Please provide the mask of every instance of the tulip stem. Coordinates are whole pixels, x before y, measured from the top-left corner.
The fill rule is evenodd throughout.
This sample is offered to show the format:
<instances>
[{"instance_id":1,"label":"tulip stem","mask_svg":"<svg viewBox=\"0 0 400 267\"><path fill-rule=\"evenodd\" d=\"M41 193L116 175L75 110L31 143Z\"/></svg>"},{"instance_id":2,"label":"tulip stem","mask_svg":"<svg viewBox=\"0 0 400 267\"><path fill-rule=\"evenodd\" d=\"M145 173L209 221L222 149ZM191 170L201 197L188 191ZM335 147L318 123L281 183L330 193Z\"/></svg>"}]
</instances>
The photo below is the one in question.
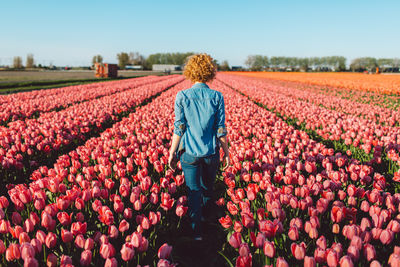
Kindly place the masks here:
<instances>
[{"instance_id":1,"label":"tulip stem","mask_svg":"<svg viewBox=\"0 0 400 267\"><path fill-rule=\"evenodd\" d=\"M183 217L179 217L179 220L177 226L177 228L178 230L181 222L181 218Z\"/></svg>"},{"instance_id":2,"label":"tulip stem","mask_svg":"<svg viewBox=\"0 0 400 267\"><path fill-rule=\"evenodd\" d=\"M43 250L44 258L44 262L47 262L46 251L45 245L43 245Z\"/></svg>"}]
</instances>

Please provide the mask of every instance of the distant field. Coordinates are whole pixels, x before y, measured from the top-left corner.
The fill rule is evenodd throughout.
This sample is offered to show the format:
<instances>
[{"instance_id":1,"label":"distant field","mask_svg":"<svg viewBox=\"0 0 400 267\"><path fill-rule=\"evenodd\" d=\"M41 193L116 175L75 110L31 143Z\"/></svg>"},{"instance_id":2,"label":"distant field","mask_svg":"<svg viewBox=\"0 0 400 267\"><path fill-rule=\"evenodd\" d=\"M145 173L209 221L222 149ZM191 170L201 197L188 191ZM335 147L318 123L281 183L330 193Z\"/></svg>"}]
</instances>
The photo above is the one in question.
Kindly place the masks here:
<instances>
[{"instance_id":1,"label":"distant field","mask_svg":"<svg viewBox=\"0 0 400 267\"><path fill-rule=\"evenodd\" d=\"M344 72L340 73L313 73L291 72L231 72L235 74L251 77L265 78L303 83L324 86L328 86L350 90L357 90L387 94L400 95L400 75L369 74L357 73L348 73Z\"/></svg>"},{"instance_id":2,"label":"distant field","mask_svg":"<svg viewBox=\"0 0 400 267\"><path fill-rule=\"evenodd\" d=\"M89 70L85 71L78 71L71 70L67 71L0 71L0 84L4 83L17 82L41 81L60 80L74 80L91 79L95 78L94 71ZM142 71L118 71L118 76L123 77L131 77L151 75L160 75L164 72Z\"/></svg>"},{"instance_id":3,"label":"distant field","mask_svg":"<svg viewBox=\"0 0 400 267\"><path fill-rule=\"evenodd\" d=\"M139 77L153 75L159 76L166 75L162 72L144 71L118 71L118 78L96 78L94 75L94 71L86 70L81 71L71 70L69 71L0 71L0 94L7 94L19 92L54 88L90 83L121 79ZM174 74L181 73L179 72L174 72Z\"/></svg>"}]
</instances>

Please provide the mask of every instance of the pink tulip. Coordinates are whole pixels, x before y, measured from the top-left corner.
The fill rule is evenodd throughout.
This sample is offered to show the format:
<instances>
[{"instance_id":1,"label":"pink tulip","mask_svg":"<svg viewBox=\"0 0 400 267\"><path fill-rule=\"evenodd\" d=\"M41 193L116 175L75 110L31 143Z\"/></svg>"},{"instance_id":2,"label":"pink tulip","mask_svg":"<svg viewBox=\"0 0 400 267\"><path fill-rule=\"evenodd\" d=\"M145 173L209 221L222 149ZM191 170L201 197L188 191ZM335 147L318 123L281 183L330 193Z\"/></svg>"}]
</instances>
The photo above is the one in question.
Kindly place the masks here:
<instances>
[{"instance_id":1,"label":"pink tulip","mask_svg":"<svg viewBox=\"0 0 400 267\"><path fill-rule=\"evenodd\" d=\"M91 251L93 249L94 245L94 240L91 238L87 238L85 242L84 250L85 248L85 250L89 250Z\"/></svg>"},{"instance_id":2,"label":"pink tulip","mask_svg":"<svg viewBox=\"0 0 400 267\"><path fill-rule=\"evenodd\" d=\"M92 260L92 252L89 250L85 250L81 253L80 264L82 266L89 266Z\"/></svg>"},{"instance_id":3,"label":"pink tulip","mask_svg":"<svg viewBox=\"0 0 400 267\"><path fill-rule=\"evenodd\" d=\"M376 254L375 247L373 245L369 244L365 244L364 247L364 256L369 262L375 259L376 258Z\"/></svg>"},{"instance_id":4,"label":"pink tulip","mask_svg":"<svg viewBox=\"0 0 400 267\"><path fill-rule=\"evenodd\" d=\"M177 205L176 210L176 215L179 217L181 217L186 214L188 207L184 207L183 205Z\"/></svg>"},{"instance_id":5,"label":"pink tulip","mask_svg":"<svg viewBox=\"0 0 400 267\"><path fill-rule=\"evenodd\" d=\"M114 258L107 258L105 262L105 263L104 267L117 267L118 265L118 263L116 259Z\"/></svg>"},{"instance_id":6,"label":"pink tulip","mask_svg":"<svg viewBox=\"0 0 400 267\"><path fill-rule=\"evenodd\" d=\"M241 234L238 232L234 232L229 239L229 244L234 248L239 248L241 243L242 243L241 238Z\"/></svg>"},{"instance_id":7,"label":"pink tulip","mask_svg":"<svg viewBox=\"0 0 400 267\"><path fill-rule=\"evenodd\" d=\"M124 244L122 247L121 252L121 256L124 261L126 261L126 262L131 260L134 256L134 250L132 244L130 248L127 244Z\"/></svg>"},{"instance_id":8,"label":"pink tulip","mask_svg":"<svg viewBox=\"0 0 400 267\"><path fill-rule=\"evenodd\" d=\"M289 267L289 265L284 258L280 257L278 257L276 263L276 267Z\"/></svg>"},{"instance_id":9,"label":"pink tulip","mask_svg":"<svg viewBox=\"0 0 400 267\"><path fill-rule=\"evenodd\" d=\"M170 246L166 243L165 243L159 248L158 253L158 257L161 259L167 259L169 258L172 251L172 246Z\"/></svg>"},{"instance_id":10,"label":"pink tulip","mask_svg":"<svg viewBox=\"0 0 400 267\"><path fill-rule=\"evenodd\" d=\"M267 240L265 240L264 245L264 253L267 257L272 258L275 256L275 247L273 243Z\"/></svg>"},{"instance_id":11,"label":"pink tulip","mask_svg":"<svg viewBox=\"0 0 400 267\"><path fill-rule=\"evenodd\" d=\"M344 256L341 258L339 264L340 262L340 267L352 267L354 266L352 261L351 257L350 257L346 255L347 256Z\"/></svg>"},{"instance_id":12,"label":"pink tulip","mask_svg":"<svg viewBox=\"0 0 400 267\"><path fill-rule=\"evenodd\" d=\"M338 265L339 261L339 257L338 253L334 250L330 249L332 250L329 250L326 256L326 260L329 267L333 267Z\"/></svg>"},{"instance_id":13,"label":"pink tulip","mask_svg":"<svg viewBox=\"0 0 400 267\"><path fill-rule=\"evenodd\" d=\"M115 249L112 244L108 243L107 244L103 243L100 247L100 254L103 258L104 259L110 258L114 257L115 253Z\"/></svg>"},{"instance_id":14,"label":"pink tulip","mask_svg":"<svg viewBox=\"0 0 400 267\"><path fill-rule=\"evenodd\" d=\"M381 267L382 265L376 260L375 260L371 262L370 267Z\"/></svg>"},{"instance_id":15,"label":"pink tulip","mask_svg":"<svg viewBox=\"0 0 400 267\"><path fill-rule=\"evenodd\" d=\"M6 250L5 246L2 240L0 238L0 254L4 254Z\"/></svg>"},{"instance_id":16,"label":"pink tulip","mask_svg":"<svg viewBox=\"0 0 400 267\"><path fill-rule=\"evenodd\" d=\"M116 226L114 225L110 225L112 226L109 226L108 230L109 238L114 239L118 237L119 232Z\"/></svg>"},{"instance_id":17,"label":"pink tulip","mask_svg":"<svg viewBox=\"0 0 400 267\"><path fill-rule=\"evenodd\" d=\"M24 267L38 267L39 265L38 261L36 261L38 260L32 257L29 257L25 259L24 262Z\"/></svg>"},{"instance_id":18,"label":"pink tulip","mask_svg":"<svg viewBox=\"0 0 400 267\"><path fill-rule=\"evenodd\" d=\"M20 247L20 251L21 257L25 262L27 258L30 258L35 256L35 251L34 249L30 243L23 243Z\"/></svg>"},{"instance_id":19,"label":"pink tulip","mask_svg":"<svg viewBox=\"0 0 400 267\"><path fill-rule=\"evenodd\" d=\"M292 243L291 246L291 250L293 255L297 260L301 260L304 259L306 251L306 246L304 242L303 242L300 244Z\"/></svg>"},{"instance_id":20,"label":"pink tulip","mask_svg":"<svg viewBox=\"0 0 400 267\"><path fill-rule=\"evenodd\" d=\"M119 229L118 227L119 232L123 232L122 233L128 230L129 228L129 224L125 219L121 221L119 225Z\"/></svg>"},{"instance_id":21,"label":"pink tulip","mask_svg":"<svg viewBox=\"0 0 400 267\"><path fill-rule=\"evenodd\" d=\"M259 232L256 237L255 244L256 247L259 248L263 248L264 246L265 240L266 240L264 235L260 232Z\"/></svg>"},{"instance_id":22,"label":"pink tulip","mask_svg":"<svg viewBox=\"0 0 400 267\"><path fill-rule=\"evenodd\" d=\"M62 228L61 231L61 236L62 240L64 243L68 243L72 241L73 240L73 236L71 232Z\"/></svg>"},{"instance_id":23,"label":"pink tulip","mask_svg":"<svg viewBox=\"0 0 400 267\"><path fill-rule=\"evenodd\" d=\"M316 267L316 262L314 258L313 257L305 256L304 259L304 267Z\"/></svg>"},{"instance_id":24,"label":"pink tulip","mask_svg":"<svg viewBox=\"0 0 400 267\"><path fill-rule=\"evenodd\" d=\"M57 237L53 232L49 232L46 237L45 242L46 246L49 248L54 248L57 243Z\"/></svg>"},{"instance_id":25,"label":"pink tulip","mask_svg":"<svg viewBox=\"0 0 400 267\"><path fill-rule=\"evenodd\" d=\"M71 257L66 255L62 255L60 259L60 264L62 265L66 265L71 264L72 266L72 259Z\"/></svg>"},{"instance_id":26,"label":"pink tulip","mask_svg":"<svg viewBox=\"0 0 400 267\"><path fill-rule=\"evenodd\" d=\"M390 230L386 229L382 231L379 237L379 238L382 243L382 244L386 245L391 243L392 242L394 238L394 233Z\"/></svg>"},{"instance_id":27,"label":"pink tulip","mask_svg":"<svg viewBox=\"0 0 400 267\"><path fill-rule=\"evenodd\" d=\"M400 266L400 256L397 254L392 253L389 258L388 263L389 263L391 267L395 267Z\"/></svg>"},{"instance_id":28,"label":"pink tulip","mask_svg":"<svg viewBox=\"0 0 400 267\"><path fill-rule=\"evenodd\" d=\"M298 240L299 236L299 234L298 230L296 226L294 226L290 228L288 232L288 235L291 240L294 241Z\"/></svg>"},{"instance_id":29,"label":"pink tulip","mask_svg":"<svg viewBox=\"0 0 400 267\"><path fill-rule=\"evenodd\" d=\"M76 247L82 249L84 248L86 240L85 242L85 240L84 236L81 234L80 234L76 236L75 241L75 243L74 241Z\"/></svg>"}]
</instances>

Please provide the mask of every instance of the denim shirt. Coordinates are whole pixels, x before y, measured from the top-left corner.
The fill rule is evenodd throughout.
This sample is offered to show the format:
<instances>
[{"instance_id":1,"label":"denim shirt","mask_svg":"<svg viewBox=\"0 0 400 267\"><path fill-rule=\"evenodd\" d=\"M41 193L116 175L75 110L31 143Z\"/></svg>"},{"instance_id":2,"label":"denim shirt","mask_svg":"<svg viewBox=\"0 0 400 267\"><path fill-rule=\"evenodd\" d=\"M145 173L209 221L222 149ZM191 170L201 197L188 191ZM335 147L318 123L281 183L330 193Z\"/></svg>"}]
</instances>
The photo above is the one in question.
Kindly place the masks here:
<instances>
[{"instance_id":1,"label":"denim shirt","mask_svg":"<svg viewBox=\"0 0 400 267\"><path fill-rule=\"evenodd\" d=\"M197 83L188 89L178 92L175 102L175 114L174 133L182 137L180 147L185 149L185 152L192 156L203 157L211 155L217 152L216 147L218 142L217 138L227 135L225 124L225 114L224 99L222 93L211 89L204 83Z\"/></svg>"}]
</instances>

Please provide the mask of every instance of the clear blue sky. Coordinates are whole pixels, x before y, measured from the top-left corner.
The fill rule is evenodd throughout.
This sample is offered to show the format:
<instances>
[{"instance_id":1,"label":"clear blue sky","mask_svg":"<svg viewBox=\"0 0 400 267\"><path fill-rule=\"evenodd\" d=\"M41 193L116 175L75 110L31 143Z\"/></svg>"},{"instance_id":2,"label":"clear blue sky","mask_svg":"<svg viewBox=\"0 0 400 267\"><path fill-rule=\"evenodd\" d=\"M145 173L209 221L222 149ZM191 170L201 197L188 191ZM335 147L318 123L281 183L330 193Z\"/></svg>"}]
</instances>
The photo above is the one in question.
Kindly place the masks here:
<instances>
[{"instance_id":1,"label":"clear blue sky","mask_svg":"<svg viewBox=\"0 0 400 267\"><path fill-rule=\"evenodd\" d=\"M146 56L158 52L204 52L209 53L220 62L227 59L231 65L242 65L249 54L260 54L268 56L295 56L300 57L342 55L349 59L362 56L385 57L400 57L400 1L339 0L335 1L277 0L273 1L217 0L190 1L158 0L160 1L82 0L57 1L53 0L12 0L2 2L0 6L0 65L10 62L14 56L22 56L24 63L27 54L32 53L37 62L47 64L51 62L55 65L89 65L94 54L102 54L106 62L117 62L116 53L136 51Z\"/></svg>"}]
</instances>

